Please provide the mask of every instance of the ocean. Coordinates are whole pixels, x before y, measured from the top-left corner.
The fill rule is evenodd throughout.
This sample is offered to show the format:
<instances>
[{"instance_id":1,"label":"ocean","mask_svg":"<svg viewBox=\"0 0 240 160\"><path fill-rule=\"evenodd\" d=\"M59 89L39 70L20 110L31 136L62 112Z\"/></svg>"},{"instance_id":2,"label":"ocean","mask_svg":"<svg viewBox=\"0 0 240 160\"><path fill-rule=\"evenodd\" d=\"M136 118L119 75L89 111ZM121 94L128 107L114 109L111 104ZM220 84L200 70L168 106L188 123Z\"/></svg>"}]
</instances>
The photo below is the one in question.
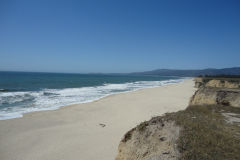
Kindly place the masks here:
<instances>
[{"instance_id":1,"label":"ocean","mask_svg":"<svg viewBox=\"0 0 240 160\"><path fill-rule=\"evenodd\" d=\"M118 93L132 91L144 88L148 88L160 86L168 84L177 83L182 81L187 78L174 77L152 76L125 75L95 74L75 74L53 73L41 73L19 72L0 72L0 120L2 120L20 117L25 113L46 110L52 110L57 109L62 106L81 103L85 103L100 99L106 96Z\"/></svg>"}]
</instances>

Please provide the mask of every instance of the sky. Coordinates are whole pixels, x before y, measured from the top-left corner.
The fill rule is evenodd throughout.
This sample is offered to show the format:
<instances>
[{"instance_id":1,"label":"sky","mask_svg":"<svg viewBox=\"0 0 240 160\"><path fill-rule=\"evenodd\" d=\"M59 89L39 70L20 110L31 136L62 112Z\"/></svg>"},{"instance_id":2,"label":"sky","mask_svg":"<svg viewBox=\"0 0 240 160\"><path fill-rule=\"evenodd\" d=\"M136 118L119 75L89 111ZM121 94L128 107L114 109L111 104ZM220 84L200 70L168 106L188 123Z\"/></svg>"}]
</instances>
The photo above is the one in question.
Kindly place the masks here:
<instances>
[{"instance_id":1,"label":"sky","mask_svg":"<svg viewBox=\"0 0 240 160\"><path fill-rule=\"evenodd\" d=\"M119 73L128 72L145 71L163 68L178 69L194 69L213 68L240 67L240 0L234 0L119 0L87 0L85 1L77 0L0 0L0 71L26 71L49 72L89 73Z\"/></svg>"}]
</instances>

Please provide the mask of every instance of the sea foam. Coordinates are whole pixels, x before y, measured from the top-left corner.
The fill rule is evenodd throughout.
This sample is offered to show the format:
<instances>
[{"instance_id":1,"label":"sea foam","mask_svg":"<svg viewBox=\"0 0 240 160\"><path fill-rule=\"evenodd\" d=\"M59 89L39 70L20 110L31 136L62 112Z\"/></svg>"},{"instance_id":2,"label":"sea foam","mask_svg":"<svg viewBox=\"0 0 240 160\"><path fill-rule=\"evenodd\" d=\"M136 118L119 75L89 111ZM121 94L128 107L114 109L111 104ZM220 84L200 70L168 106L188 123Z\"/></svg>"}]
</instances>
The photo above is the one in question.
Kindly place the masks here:
<instances>
[{"instance_id":1,"label":"sea foam","mask_svg":"<svg viewBox=\"0 0 240 160\"><path fill-rule=\"evenodd\" d=\"M73 88L57 89L43 89L39 91L12 92L0 92L0 120L22 117L24 113L47 110L54 110L60 107L68 105L91 102L110 95L119 93L123 92L134 91L139 89L155 87L164 85L169 84L177 83L182 81L185 79L173 79L175 80L155 81L141 81L128 83L116 84L105 84L100 86L90 87Z\"/></svg>"}]
</instances>

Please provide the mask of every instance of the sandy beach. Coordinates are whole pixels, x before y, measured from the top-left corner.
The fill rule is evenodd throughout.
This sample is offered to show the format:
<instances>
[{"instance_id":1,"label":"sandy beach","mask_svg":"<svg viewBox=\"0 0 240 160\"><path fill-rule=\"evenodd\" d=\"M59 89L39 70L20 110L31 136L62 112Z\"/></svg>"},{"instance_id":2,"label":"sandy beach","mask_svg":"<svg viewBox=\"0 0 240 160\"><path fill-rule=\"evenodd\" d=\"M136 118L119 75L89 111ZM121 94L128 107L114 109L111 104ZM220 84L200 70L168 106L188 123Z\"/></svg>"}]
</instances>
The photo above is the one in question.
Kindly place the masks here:
<instances>
[{"instance_id":1,"label":"sandy beach","mask_svg":"<svg viewBox=\"0 0 240 160\"><path fill-rule=\"evenodd\" d=\"M113 160L117 153L118 144L125 133L132 128L141 122L149 119L154 116L161 115L167 112L173 112L184 109L188 106L189 99L195 91L193 80L185 80L184 82L153 88L143 89L136 91L112 95L90 103L67 106L57 110L49 111L44 111L25 114L24 117L13 119L0 121L0 159L3 160Z\"/></svg>"}]
</instances>

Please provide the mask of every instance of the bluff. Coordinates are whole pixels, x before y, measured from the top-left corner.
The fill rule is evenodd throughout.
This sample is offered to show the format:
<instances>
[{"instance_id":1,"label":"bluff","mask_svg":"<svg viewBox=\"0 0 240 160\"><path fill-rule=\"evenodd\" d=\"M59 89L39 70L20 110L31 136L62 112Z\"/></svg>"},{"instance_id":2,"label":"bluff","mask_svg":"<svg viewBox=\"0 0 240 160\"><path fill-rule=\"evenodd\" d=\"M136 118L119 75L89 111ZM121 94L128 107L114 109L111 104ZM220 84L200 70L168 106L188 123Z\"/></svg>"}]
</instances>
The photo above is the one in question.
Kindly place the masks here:
<instances>
[{"instance_id":1,"label":"bluff","mask_svg":"<svg viewBox=\"0 0 240 160\"><path fill-rule=\"evenodd\" d=\"M180 160L210 160L214 159L223 160L227 159L236 160L240 159L240 94L239 79L235 78L203 77L199 77L195 79L195 86L199 88L192 97L186 110L181 111L174 113L168 113L162 116L155 117L148 121L143 122L125 134L120 143L118 149L118 153L115 160Z\"/></svg>"},{"instance_id":2,"label":"bluff","mask_svg":"<svg viewBox=\"0 0 240 160\"><path fill-rule=\"evenodd\" d=\"M218 104L235 107L240 107L240 79L238 78L224 78L204 77L197 77L199 78L195 78L195 87L199 88L196 92L191 99L190 104L191 105L220 105Z\"/></svg>"}]
</instances>

